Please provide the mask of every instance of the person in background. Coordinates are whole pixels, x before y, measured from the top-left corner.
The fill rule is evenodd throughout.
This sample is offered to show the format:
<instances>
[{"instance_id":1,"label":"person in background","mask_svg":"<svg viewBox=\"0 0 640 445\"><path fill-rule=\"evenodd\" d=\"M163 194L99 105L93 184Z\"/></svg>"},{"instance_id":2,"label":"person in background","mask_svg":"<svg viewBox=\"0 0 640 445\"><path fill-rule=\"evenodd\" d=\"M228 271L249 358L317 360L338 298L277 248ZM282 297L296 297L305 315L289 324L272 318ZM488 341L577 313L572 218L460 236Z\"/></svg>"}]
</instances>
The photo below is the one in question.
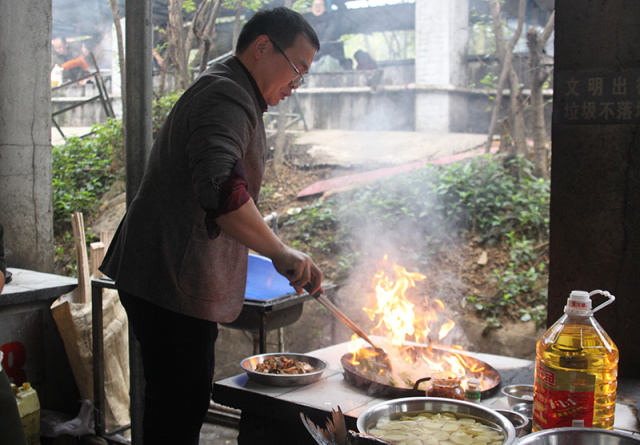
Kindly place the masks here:
<instances>
[{"instance_id":1,"label":"person in background","mask_svg":"<svg viewBox=\"0 0 640 445\"><path fill-rule=\"evenodd\" d=\"M78 79L91 73L96 70L96 65L105 57L99 41L95 38L91 38L82 42L80 55L77 58L66 61L60 66L64 69L63 76L65 72L75 72L74 79ZM93 79L85 79L81 84L87 81L91 81Z\"/></svg>"},{"instance_id":2,"label":"person in background","mask_svg":"<svg viewBox=\"0 0 640 445\"><path fill-rule=\"evenodd\" d=\"M0 350L0 445L22 445L27 443L15 396L8 377L2 366L3 356L2 350ZM0 222L0 294L2 293L5 283L5 278L7 274L6 263L4 248L4 229Z\"/></svg>"},{"instance_id":3,"label":"person in background","mask_svg":"<svg viewBox=\"0 0 640 445\"><path fill-rule=\"evenodd\" d=\"M340 17L337 13L333 13L329 11L325 0L313 0L311 8L312 15L309 16L309 22L317 33L321 45L321 49L316 56L317 62L324 66L332 66L332 64L326 61L321 60L329 56L339 63L339 69L345 70L352 69L349 64L350 60L345 57L344 50L344 43L339 40L342 34L341 29Z\"/></svg>"},{"instance_id":4,"label":"person in background","mask_svg":"<svg viewBox=\"0 0 640 445\"><path fill-rule=\"evenodd\" d=\"M81 55L80 49L76 50L68 43L65 37L59 36L51 40L52 48L52 59L51 68L52 70L57 67L61 67L66 63L77 58ZM74 80L81 74L81 67L75 67L64 70L62 74L63 82Z\"/></svg>"},{"instance_id":5,"label":"person in background","mask_svg":"<svg viewBox=\"0 0 640 445\"><path fill-rule=\"evenodd\" d=\"M143 435L145 442L156 445L189 445L198 443L200 431L210 404L215 363L214 347L218 333L217 322L233 322L243 309L249 249L271 259L276 270L287 278L298 293L307 284L311 292L322 291L322 272L309 256L285 245L268 226L256 206L264 173L268 149L262 113L291 95L302 83L320 46L316 33L301 15L287 8L281 7L258 12L245 24L238 38L235 55L213 64L197 78L176 103L155 139L141 184L114 236L100 270L114 281L134 333L139 342L146 383L144 400Z\"/></svg>"},{"instance_id":6,"label":"person in background","mask_svg":"<svg viewBox=\"0 0 640 445\"><path fill-rule=\"evenodd\" d=\"M71 51L68 43L65 37L59 36L52 39L51 43L52 47L52 65L58 64L59 65L67 61L71 58Z\"/></svg>"},{"instance_id":7,"label":"person in background","mask_svg":"<svg viewBox=\"0 0 640 445\"><path fill-rule=\"evenodd\" d=\"M356 70L373 70L378 68L377 64L373 58L369 53L362 50L355 51L354 57L357 63Z\"/></svg>"}]
</instances>

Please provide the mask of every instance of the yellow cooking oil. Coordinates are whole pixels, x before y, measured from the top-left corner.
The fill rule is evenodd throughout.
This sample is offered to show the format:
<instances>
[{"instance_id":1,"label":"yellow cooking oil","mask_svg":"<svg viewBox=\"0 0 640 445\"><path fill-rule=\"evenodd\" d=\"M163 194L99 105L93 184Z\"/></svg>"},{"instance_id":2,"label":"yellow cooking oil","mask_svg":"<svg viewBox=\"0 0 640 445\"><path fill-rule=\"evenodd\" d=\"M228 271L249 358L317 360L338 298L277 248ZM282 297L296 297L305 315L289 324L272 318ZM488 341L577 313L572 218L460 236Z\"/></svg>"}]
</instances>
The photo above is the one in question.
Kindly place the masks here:
<instances>
[{"instance_id":1,"label":"yellow cooking oil","mask_svg":"<svg viewBox=\"0 0 640 445\"><path fill-rule=\"evenodd\" d=\"M594 318L593 313L614 301L615 297L607 292L598 290L593 292L575 291L571 292L564 315L537 341L532 431L562 427L591 427L613 430L617 382L617 371L619 352L612 340ZM591 296L598 293L604 295L609 299L591 311Z\"/></svg>"}]
</instances>

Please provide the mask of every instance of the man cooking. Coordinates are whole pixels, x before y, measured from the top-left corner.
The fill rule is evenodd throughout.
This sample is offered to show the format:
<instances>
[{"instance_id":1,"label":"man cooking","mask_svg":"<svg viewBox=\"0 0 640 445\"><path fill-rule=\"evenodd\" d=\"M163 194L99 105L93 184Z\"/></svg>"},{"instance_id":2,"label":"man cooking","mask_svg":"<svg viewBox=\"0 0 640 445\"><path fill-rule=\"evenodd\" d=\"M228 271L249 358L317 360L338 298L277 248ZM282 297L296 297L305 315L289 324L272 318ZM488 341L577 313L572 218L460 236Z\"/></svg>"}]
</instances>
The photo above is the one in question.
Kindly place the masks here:
<instances>
[{"instance_id":1,"label":"man cooking","mask_svg":"<svg viewBox=\"0 0 640 445\"><path fill-rule=\"evenodd\" d=\"M199 76L176 103L155 141L140 188L118 229L100 270L113 279L140 345L146 382L143 433L145 444L198 444L199 433L210 402L214 369L214 346L217 335L217 322L233 322L243 307L249 248L271 259L277 271L288 278L298 293L309 282L313 292L321 290L322 272L309 256L284 245L264 221L256 206L266 162L267 146L262 114L288 96L301 85L320 45L313 29L301 15L286 8L259 11L245 24L237 42L235 55L213 65Z\"/></svg>"}]
</instances>

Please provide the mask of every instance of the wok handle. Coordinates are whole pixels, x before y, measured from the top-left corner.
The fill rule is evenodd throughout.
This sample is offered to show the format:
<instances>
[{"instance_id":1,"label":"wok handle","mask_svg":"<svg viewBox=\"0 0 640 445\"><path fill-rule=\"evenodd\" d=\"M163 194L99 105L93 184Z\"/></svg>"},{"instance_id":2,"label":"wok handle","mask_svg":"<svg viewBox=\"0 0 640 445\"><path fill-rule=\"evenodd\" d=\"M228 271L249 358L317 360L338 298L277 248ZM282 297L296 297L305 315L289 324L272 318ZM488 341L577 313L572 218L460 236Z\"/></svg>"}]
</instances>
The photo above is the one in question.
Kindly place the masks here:
<instances>
[{"instance_id":1,"label":"wok handle","mask_svg":"<svg viewBox=\"0 0 640 445\"><path fill-rule=\"evenodd\" d=\"M418 390L420 383L431 380L431 377L424 377L419 379L414 383L413 388L413 390Z\"/></svg>"}]
</instances>

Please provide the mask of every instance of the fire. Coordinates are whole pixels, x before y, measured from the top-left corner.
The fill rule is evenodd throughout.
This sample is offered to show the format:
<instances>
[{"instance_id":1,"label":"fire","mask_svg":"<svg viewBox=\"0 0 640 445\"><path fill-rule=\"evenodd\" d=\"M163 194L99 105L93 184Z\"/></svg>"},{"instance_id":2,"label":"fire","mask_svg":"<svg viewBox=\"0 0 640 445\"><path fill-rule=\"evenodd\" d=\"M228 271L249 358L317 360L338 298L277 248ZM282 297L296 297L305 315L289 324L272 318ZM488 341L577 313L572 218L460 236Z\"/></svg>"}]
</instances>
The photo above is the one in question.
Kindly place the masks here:
<instances>
[{"instance_id":1,"label":"fire","mask_svg":"<svg viewBox=\"0 0 640 445\"><path fill-rule=\"evenodd\" d=\"M437 340L442 341L451 331L456 324L445 315L445 307L442 301L426 297L421 301L414 304L408 299L406 294L408 290L416 287L416 282L424 280L426 276L416 272L409 272L403 267L393 263L392 268L395 275L395 280L385 273L387 266L388 258L386 254L380 267L373 279L373 286L376 292L376 302L374 308L363 308L372 321L379 320L371 333L377 333L388 339L395 347L401 347L408 341L414 341L421 344L430 344L432 340L430 335L434 327L439 327L437 334Z\"/></svg>"},{"instance_id":2,"label":"fire","mask_svg":"<svg viewBox=\"0 0 640 445\"><path fill-rule=\"evenodd\" d=\"M459 346L442 347L443 342L455 327L455 322L447 316L445 305L441 300L429 298L428 296L417 297L413 295L408 296L415 287L417 282L424 280L426 276L420 273L407 271L404 267L394 264L390 267L395 277L388 276L388 257L386 254L373 279L376 298L372 306L363 308L371 320L377 323L370 333L384 338L384 346L393 365L394 380L401 373L407 374L407 369L423 374L416 377L425 377L425 367L428 372L427 376L436 371L452 371L464 376L469 372L479 372L483 369L474 369L463 354L455 353L463 348ZM354 366L369 366L369 359L376 354L373 350L365 347L355 335L348 349L353 358L352 362ZM416 344L422 347L413 348Z\"/></svg>"}]
</instances>

